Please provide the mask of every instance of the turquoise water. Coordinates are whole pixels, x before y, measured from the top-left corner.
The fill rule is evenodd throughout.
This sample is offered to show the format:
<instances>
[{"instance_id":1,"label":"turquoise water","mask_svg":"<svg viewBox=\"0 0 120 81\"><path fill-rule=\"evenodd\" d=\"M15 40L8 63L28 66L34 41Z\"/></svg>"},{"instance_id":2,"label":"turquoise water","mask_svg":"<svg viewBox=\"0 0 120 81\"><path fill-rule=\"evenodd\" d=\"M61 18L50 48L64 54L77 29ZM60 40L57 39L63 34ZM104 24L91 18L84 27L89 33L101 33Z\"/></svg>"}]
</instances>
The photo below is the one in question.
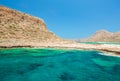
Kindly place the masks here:
<instances>
[{"instance_id":1,"label":"turquoise water","mask_svg":"<svg viewBox=\"0 0 120 81\"><path fill-rule=\"evenodd\" d=\"M91 44L107 44L120 46L120 42L81 42L79 43Z\"/></svg>"},{"instance_id":2,"label":"turquoise water","mask_svg":"<svg viewBox=\"0 0 120 81\"><path fill-rule=\"evenodd\" d=\"M119 57L115 57L100 55L98 51L79 50L67 50L55 49L51 49L45 48L47 49L20 48L16 48L12 49L0 49L0 81L120 81L120 59Z\"/></svg>"}]
</instances>

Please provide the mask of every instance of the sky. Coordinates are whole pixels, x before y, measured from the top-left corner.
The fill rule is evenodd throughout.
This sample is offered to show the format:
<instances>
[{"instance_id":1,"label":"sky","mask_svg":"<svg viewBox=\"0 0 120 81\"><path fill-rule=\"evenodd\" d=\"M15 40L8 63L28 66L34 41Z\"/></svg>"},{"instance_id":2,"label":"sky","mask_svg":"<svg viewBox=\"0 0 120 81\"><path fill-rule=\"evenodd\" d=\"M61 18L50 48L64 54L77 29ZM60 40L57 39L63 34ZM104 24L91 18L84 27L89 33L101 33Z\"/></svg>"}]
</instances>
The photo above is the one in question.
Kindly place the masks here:
<instances>
[{"instance_id":1,"label":"sky","mask_svg":"<svg viewBox=\"0 0 120 81\"><path fill-rule=\"evenodd\" d=\"M60 37L67 39L73 39L86 38L94 34L96 31L105 29L111 32L115 32L120 31L120 0L0 0L0 5L2 5L18 10L38 17L43 19L46 23L49 30L53 32Z\"/></svg>"}]
</instances>

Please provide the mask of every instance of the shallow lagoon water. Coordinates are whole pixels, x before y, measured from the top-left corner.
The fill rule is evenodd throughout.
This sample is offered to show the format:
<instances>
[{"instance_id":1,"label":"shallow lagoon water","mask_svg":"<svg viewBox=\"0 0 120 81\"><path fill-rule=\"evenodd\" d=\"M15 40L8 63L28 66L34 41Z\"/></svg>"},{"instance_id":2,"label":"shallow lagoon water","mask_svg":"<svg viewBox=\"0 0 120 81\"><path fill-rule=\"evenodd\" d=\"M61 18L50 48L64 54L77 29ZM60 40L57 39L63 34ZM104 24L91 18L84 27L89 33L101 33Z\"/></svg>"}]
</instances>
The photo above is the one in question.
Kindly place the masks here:
<instances>
[{"instance_id":1,"label":"shallow lagoon water","mask_svg":"<svg viewBox=\"0 0 120 81\"><path fill-rule=\"evenodd\" d=\"M90 44L104 44L111 45L120 46L120 42L81 42L79 43Z\"/></svg>"},{"instance_id":2,"label":"shallow lagoon water","mask_svg":"<svg viewBox=\"0 0 120 81\"><path fill-rule=\"evenodd\" d=\"M45 48L47 49L25 48L16 48L12 49L0 49L0 81L120 81L120 59L119 57L115 57L109 56L100 55L98 51L80 50L69 50L55 49Z\"/></svg>"}]
</instances>

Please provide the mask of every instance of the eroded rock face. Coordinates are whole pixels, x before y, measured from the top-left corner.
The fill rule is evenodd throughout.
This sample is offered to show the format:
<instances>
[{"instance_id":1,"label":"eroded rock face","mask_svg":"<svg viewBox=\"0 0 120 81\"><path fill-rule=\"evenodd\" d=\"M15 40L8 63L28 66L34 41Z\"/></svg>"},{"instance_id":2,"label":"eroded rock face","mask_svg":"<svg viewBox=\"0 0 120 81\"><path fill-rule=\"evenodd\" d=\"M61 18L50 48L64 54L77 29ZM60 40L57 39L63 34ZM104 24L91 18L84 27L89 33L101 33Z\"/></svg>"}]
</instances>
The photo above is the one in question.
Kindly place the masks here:
<instances>
[{"instance_id":1,"label":"eroded rock face","mask_svg":"<svg viewBox=\"0 0 120 81\"><path fill-rule=\"evenodd\" d=\"M1 39L0 43L3 42L7 41L8 42L16 40L17 42L20 41L24 41L37 42L41 43L40 42L61 42L64 40L60 38L53 33L48 30L46 25L44 21L42 19L35 17L32 16L25 13L20 12L3 6L0 6L0 41Z\"/></svg>"}]
</instances>

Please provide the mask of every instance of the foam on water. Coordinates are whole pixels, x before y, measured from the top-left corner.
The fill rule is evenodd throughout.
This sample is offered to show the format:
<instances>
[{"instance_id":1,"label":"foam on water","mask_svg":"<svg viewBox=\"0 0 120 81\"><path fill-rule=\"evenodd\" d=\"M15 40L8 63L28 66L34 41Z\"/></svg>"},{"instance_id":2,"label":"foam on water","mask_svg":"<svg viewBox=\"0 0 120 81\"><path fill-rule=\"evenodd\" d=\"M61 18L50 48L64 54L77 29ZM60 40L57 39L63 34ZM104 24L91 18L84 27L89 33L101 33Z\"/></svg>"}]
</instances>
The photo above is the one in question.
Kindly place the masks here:
<instances>
[{"instance_id":1,"label":"foam on water","mask_svg":"<svg viewBox=\"0 0 120 81\"><path fill-rule=\"evenodd\" d=\"M0 81L120 81L120 58L118 57L110 57L98 54L101 53L96 51L80 50L70 50L52 49L47 49L23 48L17 48L13 49L0 49Z\"/></svg>"},{"instance_id":2,"label":"foam on water","mask_svg":"<svg viewBox=\"0 0 120 81\"><path fill-rule=\"evenodd\" d=\"M119 55L115 55L114 53L109 53L111 52L107 53L109 52L101 52L97 54L103 55L106 56L104 55L111 57L120 57Z\"/></svg>"}]
</instances>

